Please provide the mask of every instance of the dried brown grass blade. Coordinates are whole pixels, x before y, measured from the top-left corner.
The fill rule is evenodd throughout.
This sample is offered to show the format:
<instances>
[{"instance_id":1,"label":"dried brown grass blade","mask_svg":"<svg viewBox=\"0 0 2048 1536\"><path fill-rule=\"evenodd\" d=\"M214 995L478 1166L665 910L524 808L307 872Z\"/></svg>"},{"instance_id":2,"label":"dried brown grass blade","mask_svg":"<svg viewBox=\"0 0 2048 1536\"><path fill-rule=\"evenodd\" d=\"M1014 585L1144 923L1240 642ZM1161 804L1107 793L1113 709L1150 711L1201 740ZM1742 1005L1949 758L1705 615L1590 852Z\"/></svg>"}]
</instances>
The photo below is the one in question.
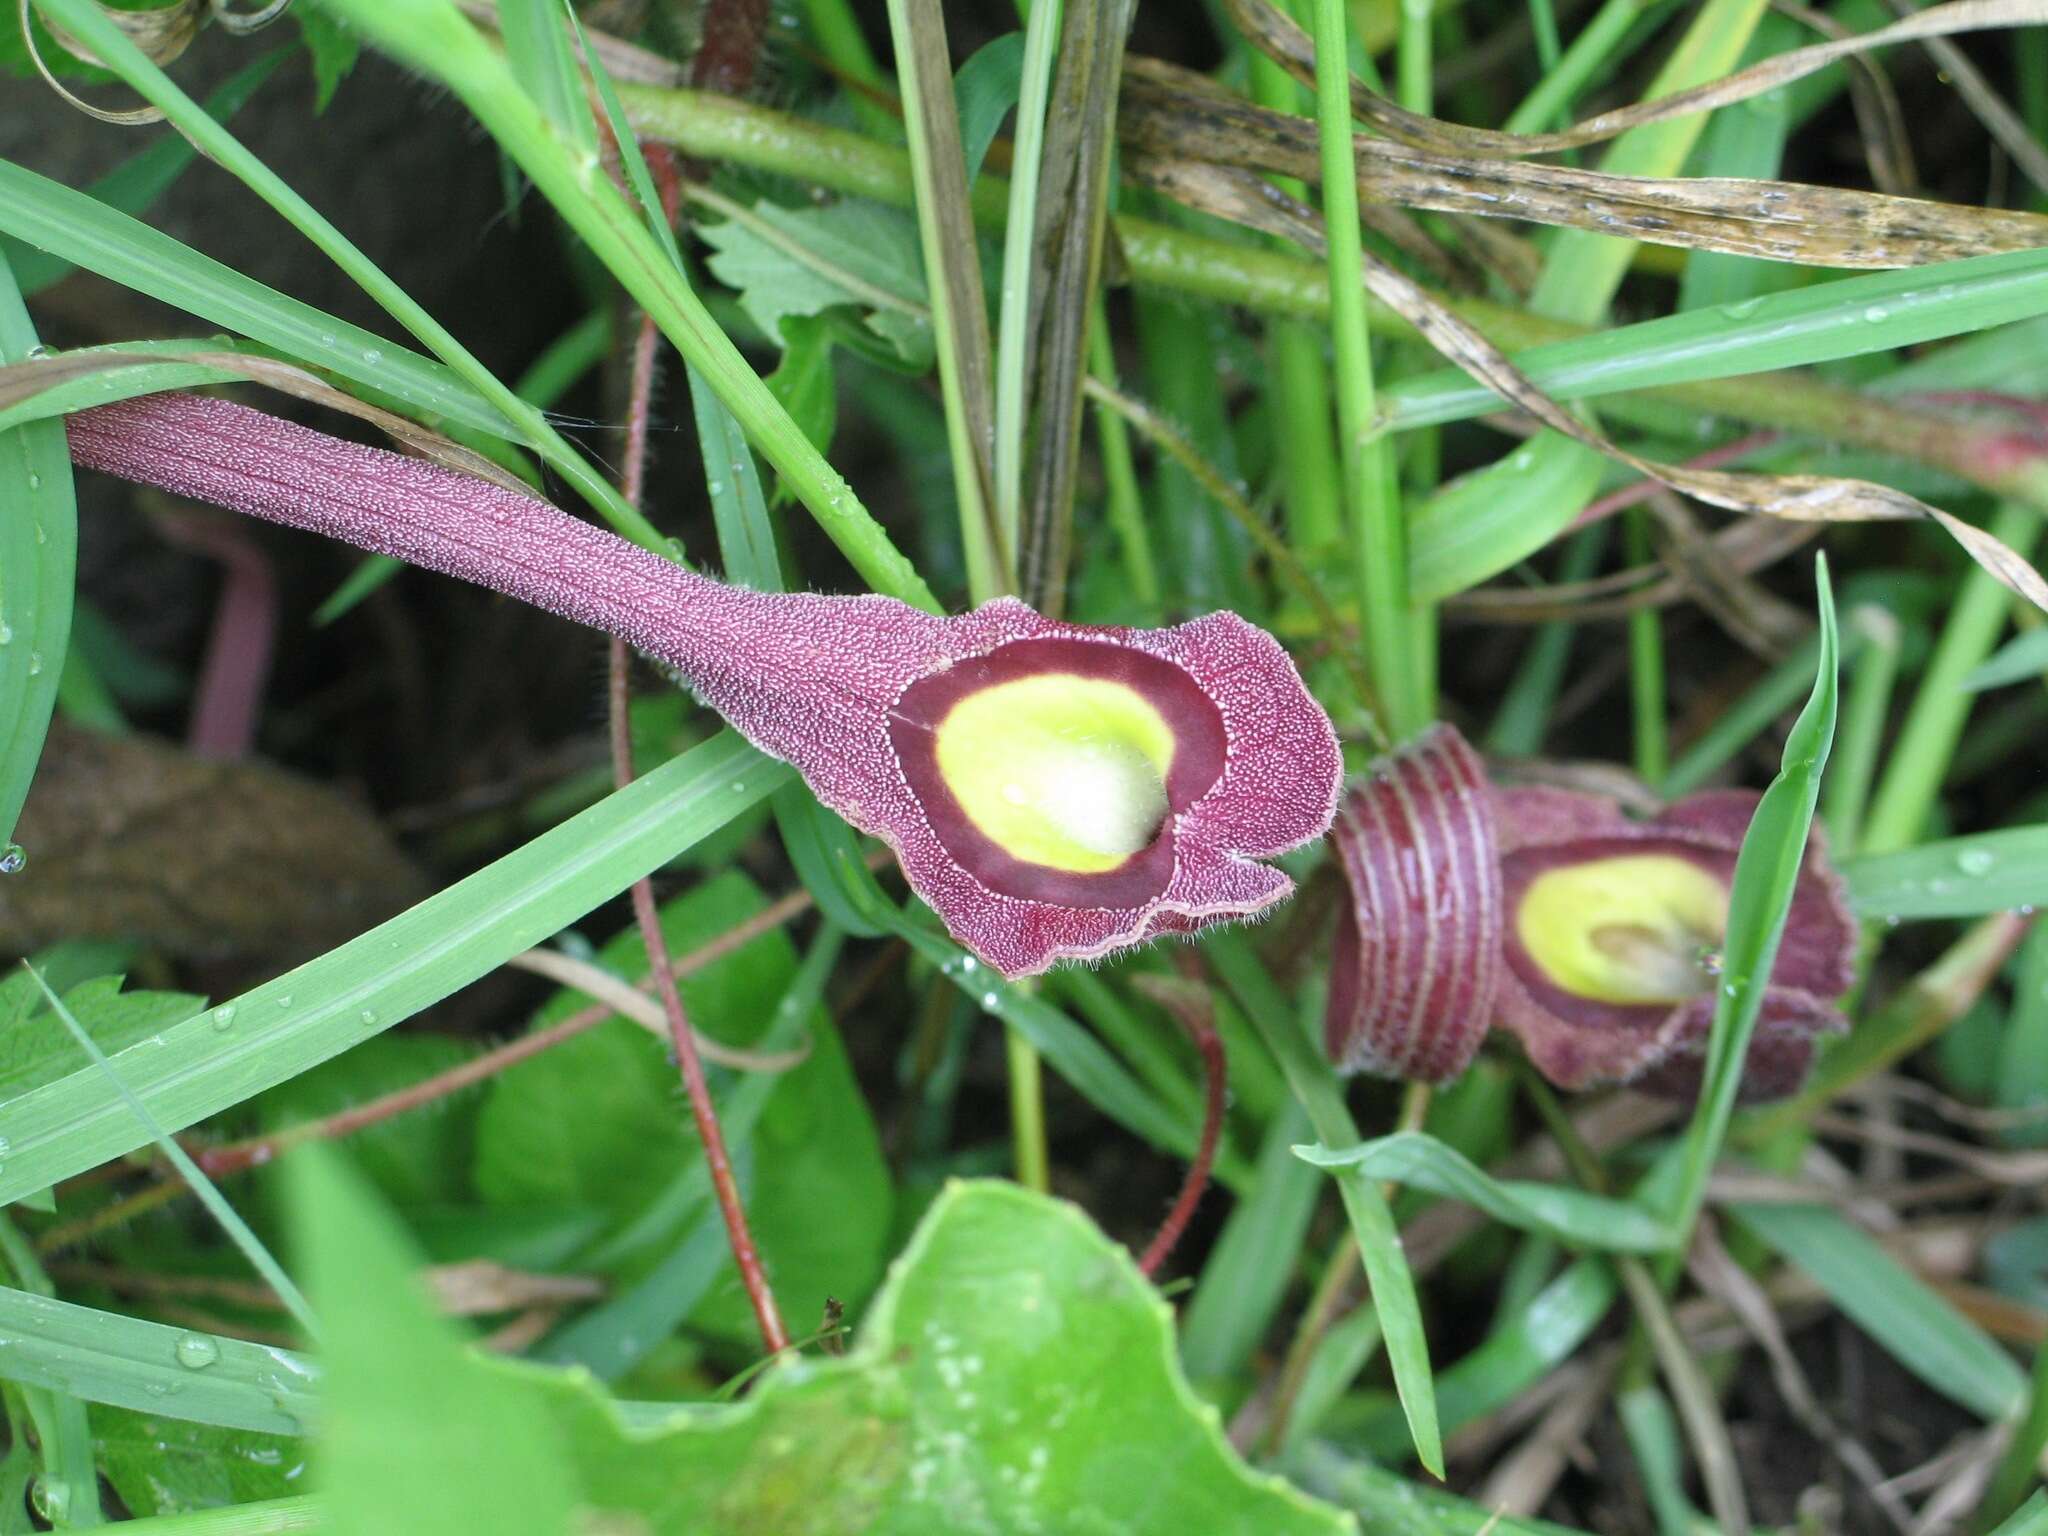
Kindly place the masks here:
<instances>
[{"instance_id":1,"label":"dried brown grass blade","mask_svg":"<svg viewBox=\"0 0 2048 1536\"><path fill-rule=\"evenodd\" d=\"M1790 50L1714 82L1598 115L1559 132L1522 134L1463 126L1408 111L1352 79L1353 113L1384 136L1414 147L1482 157L1518 157L1564 150L1606 141L1632 128L1716 109L1802 79L1832 64L1879 47L1971 32L2048 23L2048 0L1951 0L1871 32ZM1226 9L1248 40L1313 87L1314 47L1307 32L1266 0L1226 0Z\"/></svg>"},{"instance_id":2,"label":"dried brown grass blade","mask_svg":"<svg viewBox=\"0 0 2048 1536\"><path fill-rule=\"evenodd\" d=\"M1864 145L1866 163L1877 191L1908 196L1919 182L1902 106L1890 78L1876 59L1853 56L1845 61L1852 107ZM1773 9L1829 39L1844 39L1854 35L1848 27L1830 15L1790 0L1775 0Z\"/></svg>"},{"instance_id":3,"label":"dried brown grass blade","mask_svg":"<svg viewBox=\"0 0 2048 1536\"><path fill-rule=\"evenodd\" d=\"M1770 474L1686 467L1650 460L1617 445L1533 385L1505 353L1407 277L1366 254L1363 278L1372 294L1404 318L1441 354L1545 425L1688 496L1728 510L1803 523L1930 519L1945 528L1974 560L2007 587L2048 612L2048 583L2016 552L1987 533L1892 487L1848 477ZM1131 172L1188 206L1321 250L1324 242L1320 216L1259 177L1214 166L1133 156L1126 163Z\"/></svg>"},{"instance_id":4,"label":"dried brown grass blade","mask_svg":"<svg viewBox=\"0 0 2048 1536\"><path fill-rule=\"evenodd\" d=\"M1653 243L1825 267L1885 269L2048 245L2048 217L1789 182L1730 178L1643 178L1412 147L1360 135L1356 143L1361 198L1408 207L1574 227ZM1120 129L1129 148L1173 160L1199 160L1315 180L1320 176L1315 123L1210 90L1190 90L1187 71L1146 58L1130 66Z\"/></svg>"},{"instance_id":5,"label":"dried brown grass blade","mask_svg":"<svg viewBox=\"0 0 2048 1536\"><path fill-rule=\"evenodd\" d=\"M196 36L207 12L205 0L177 0L172 4L141 11L120 10L103 5L99 7L104 16L157 65L168 64L182 55ZM122 126L141 126L163 121L163 113L154 106L118 110L100 108L78 97L57 79L44 61L31 20L31 0L18 0L17 15L22 37L32 64L48 87L77 110L100 121ZM74 58L96 66L102 62L76 38L46 18L41 18L53 39Z\"/></svg>"}]
</instances>

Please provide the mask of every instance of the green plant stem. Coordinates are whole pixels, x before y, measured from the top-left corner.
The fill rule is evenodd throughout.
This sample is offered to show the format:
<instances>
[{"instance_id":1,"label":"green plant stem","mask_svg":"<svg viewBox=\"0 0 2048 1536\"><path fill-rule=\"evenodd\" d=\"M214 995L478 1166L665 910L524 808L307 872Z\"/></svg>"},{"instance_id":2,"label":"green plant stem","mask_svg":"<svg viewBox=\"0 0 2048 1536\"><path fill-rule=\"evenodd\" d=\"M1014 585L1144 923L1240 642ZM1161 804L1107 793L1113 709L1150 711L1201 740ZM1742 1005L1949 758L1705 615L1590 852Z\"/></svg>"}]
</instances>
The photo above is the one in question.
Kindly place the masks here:
<instances>
[{"instance_id":1,"label":"green plant stem","mask_svg":"<svg viewBox=\"0 0 2048 1536\"><path fill-rule=\"evenodd\" d=\"M819 48L833 68L846 79L868 89L847 92L855 113L867 131L889 136L900 130L900 121L866 92L887 92L891 87L865 36L848 0L804 0L805 19Z\"/></svg>"},{"instance_id":2,"label":"green plant stem","mask_svg":"<svg viewBox=\"0 0 2048 1536\"><path fill-rule=\"evenodd\" d=\"M1314 0L1313 33L1316 40L1317 114L1330 288L1340 452L1347 510L1359 572L1368 665L1389 732L1397 742L1412 736L1428 723L1412 655L1406 529L1385 444L1365 438L1376 415L1351 116L1346 20L1342 0Z\"/></svg>"},{"instance_id":3,"label":"green plant stem","mask_svg":"<svg viewBox=\"0 0 2048 1536\"><path fill-rule=\"evenodd\" d=\"M1663 386L1643 385L1641 393L1701 415L1861 446L1945 470L1997 494L2048 509L2048 469L2038 460L1991 453L1989 433L1788 370ZM901 148L754 104L694 91L622 84L618 90L639 133L694 156L772 172L840 192L906 207L914 201L908 162ZM1141 288L1327 324L1330 313L1329 267L1296 254L1213 237L1124 213L1111 219L1115 244L1131 281ZM1592 333L1592 325L1546 317L1470 295L1433 295L1510 352ZM970 189L977 224L1000 228L1008 205L1007 182L984 172ZM1368 298L1370 325L1377 334L1419 340L1411 325Z\"/></svg>"},{"instance_id":4,"label":"green plant stem","mask_svg":"<svg viewBox=\"0 0 2048 1536\"><path fill-rule=\"evenodd\" d=\"M1020 550L1026 419L1031 383L1029 366L1035 350L1029 328L1032 293L1039 277L1033 258L1040 176L1047 133L1046 119L1061 33L1062 0L1034 0L1026 23L1023 67L1014 121L1012 177L1004 233L994 391L994 509L996 521L1009 550Z\"/></svg>"},{"instance_id":5,"label":"green plant stem","mask_svg":"<svg viewBox=\"0 0 2048 1536\"><path fill-rule=\"evenodd\" d=\"M1016 1179L1026 1187L1043 1192L1050 1188L1049 1155L1044 1109L1042 1060L1028 1039L1013 1025L1006 1027L1006 1056Z\"/></svg>"},{"instance_id":6,"label":"green plant stem","mask_svg":"<svg viewBox=\"0 0 2048 1536\"><path fill-rule=\"evenodd\" d=\"M420 305L201 106L185 94L88 0L35 0L37 4L83 42L207 156L229 170L325 254L358 286L498 410L512 427L620 533L657 552L667 552L667 541L618 495L611 483L561 436L542 414L503 383Z\"/></svg>"},{"instance_id":7,"label":"green plant stem","mask_svg":"<svg viewBox=\"0 0 2048 1536\"><path fill-rule=\"evenodd\" d=\"M1635 771L1645 782L1656 784L1666 775L1669 759L1665 667L1661 611L1647 606L1630 612L1628 624ZM1630 565L1644 565L1653 558L1647 516L1643 508L1632 508L1625 516L1625 545Z\"/></svg>"},{"instance_id":8,"label":"green plant stem","mask_svg":"<svg viewBox=\"0 0 2048 1536\"><path fill-rule=\"evenodd\" d=\"M2012 594L1981 568L1972 567L1963 579L1872 798L1860 851L1870 854L1891 852L1912 845L1919 837L1934 806L1969 712L1979 696L1961 689L1961 678L1989 655L2008 618ZM2042 533L2042 514L2033 508L2007 502L1997 510L1988 530L2026 559Z\"/></svg>"},{"instance_id":9,"label":"green plant stem","mask_svg":"<svg viewBox=\"0 0 2048 1536\"><path fill-rule=\"evenodd\" d=\"M968 189L946 59L943 19L935 0L888 0L888 14L905 114L905 127L958 514L972 600L977 604L1014 590L1014 546L994 519L991 452L992 404L986 313L982 307L979 261L970 235L964 239L958 226L967 211Z\"/></svg>"},{"instance_id":10,"label":"green plant stem","mask_svg":"<svg viewBox=\"0 0 2048 1536\"><path fill-rule=\"evenodd\" d=\"M1427 115L1433 110L1433 37L1433 0L1401 0L1399 33L1397 41L1396 74L1397 99L1407 110Z\"/></svg>"},{"instance_id":11,"label":"green plant stem","mask_svg":"<svg viewBox=\"0 0 2048 1536\"><path fill-rule=\"evenodd\" d=\"M1864 604L1848 615L1847 628L1863 637L1844 704L1835 755L1823 786L1822 813L1834 859L1843 860L1859 852L1864 815L1888 718L1900 662L1901 624L1890 610L1875 604Z\"/></svg>"},{"instance_id":12,"label":"green plant stem","mask_svg":"<svg viewBox=\"0 0 2048 1536\"><path fill-rule=\"evenodd\" d=\"M937 613L940 607L922 578L722 331L639 212L615 189L598 158L574 156L512 81L506 64L468 21L442 0L375 3L371 0L326 0L366 34L453 89L643 309L650 313L686 362L702 374L748 436L860 575L876 591ZM617 497L607 483L603 495Z\"/></svg>"},{"instance_id":13,"label":"green plant stem","mask_svg":"<svg viewBox=\"0 0 2048 1536\"><path fill-rule=\"evenodd\" d=\"M1119 414L1099 398L1094 410L1098 447L1104 476L1107 517L1117 539L1134 600L1148 618L1158 613L1161 591L1127 425ZM1119 389L1113 344L1109 336L1106 308L1099 293L1095 301L1089 334L1091 378L1110 391Z\"/></svg>"},{"instance_id":14,"label":"green plant stem","mask_svg":"<svg viewBox=\"0 0 2048 1536\"><path fill-rule=\"evenodd\" d=\"M1651 0L1606 0L1599 11L1583 27L1555 66L1545 65L1542 79L1528 97L1509 115L1503 127L1510 132L1531 133L1568 119L1571 102L1619 45ZM1551 46L1555 46L1555 17L1550 20ZM1539 22L1539 48L1543 29Z\"/></svg>"}]
</instances>

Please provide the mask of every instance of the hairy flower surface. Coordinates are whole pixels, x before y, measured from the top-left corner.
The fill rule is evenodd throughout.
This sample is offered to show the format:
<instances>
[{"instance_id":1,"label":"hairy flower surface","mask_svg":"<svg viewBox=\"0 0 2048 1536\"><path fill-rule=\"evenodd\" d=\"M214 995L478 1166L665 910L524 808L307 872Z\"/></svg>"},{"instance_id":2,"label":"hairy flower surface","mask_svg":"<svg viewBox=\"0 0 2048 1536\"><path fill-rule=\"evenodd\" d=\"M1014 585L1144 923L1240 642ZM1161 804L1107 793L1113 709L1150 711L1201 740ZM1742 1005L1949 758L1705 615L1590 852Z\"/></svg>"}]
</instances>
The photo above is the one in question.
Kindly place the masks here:
<instances>
[{"instance_id":1,"label":"hairy flower surface","mask_svg":"<svg viewBox=\"0 0 2048 1536\"><path fill-rule=\"evenodd\" d=\"M1439 726L1378 763L1344 798L1331 837L1351 895L1337 929L1325 1030L1327 1054L1344 1068L1433 1082L1452 1079L1468 1065L1489 1028L1511 1032L1543 1075L1566 1089L1615 1082L1682 1099L1696 1094L1714 1014L1736 857L1760 796L1744 790L1690 795L1649 820L1633 820L1610 798L1553 788L1493 788L1477 755L1451 727ZM1745 1064L1742 1096L1757 1101L1791 1093L1806 1076L1816 1036L1847 1027L1833 1002L1852 983L1856 930L1818 834L1810 842Z\"/></svg>"},{"instance_id":2,"label":"hairy flower surface","mask_svg":"<svg viewBox=\"0 0 2048 1536\"><path fill-rule=\"evenodd\" d=\"M824 804L895 850L909 883L961 943L1008 976L1266 908L1292 890L1286 875L1258 861L1315 839L1328 827L1341 783L1341 762L1331 725L1274 639L1235 615L1220 612L1160 631L1058 624L1009 598L945 619L888 598L759 593L715 582L508 488L380 449L351 444L224 400L162 394L95 408L68 419L76 462L329 537L481 584L618 636L667 664L757 748L796 767Z\"/></svg>"}]
</instances>

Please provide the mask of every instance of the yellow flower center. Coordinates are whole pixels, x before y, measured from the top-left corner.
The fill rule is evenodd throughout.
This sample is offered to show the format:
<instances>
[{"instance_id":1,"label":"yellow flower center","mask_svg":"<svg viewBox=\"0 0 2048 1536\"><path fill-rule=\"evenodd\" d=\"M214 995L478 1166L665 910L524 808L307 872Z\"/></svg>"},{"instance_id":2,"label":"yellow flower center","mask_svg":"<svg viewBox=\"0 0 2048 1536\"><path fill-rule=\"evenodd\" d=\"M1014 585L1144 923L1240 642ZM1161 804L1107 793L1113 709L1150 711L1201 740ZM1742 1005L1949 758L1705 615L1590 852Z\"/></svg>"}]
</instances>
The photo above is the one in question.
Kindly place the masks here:
<instances>
[{"instance_id":1,"label":"yellow flower center","mask_svg":"<svg viewBox=\"0 0 2048 1536\"><path fill-rule=\"evenodd\" d=\"M1712 986L1711 958L1725 935L1728 897L1724 883L1691 861L1665 854L1644 854L1585 861L1548 870L1530 883L1516 913L1517 934L1524 948L1554 985L1581 997L1616 1004L1661 1004L1678 1002L1707 991Z\"/></svg>"},{"instance_id":2,"label":"yellow flower center","mask_svg":"<svg viewBox=\"0 0 2048 1536\"><path fill-rule=\"evenodd\" d=\"M936 757L939 770L965 813L982 833L1019 860L1076 873L1098 873L1115 868L1152 841L1169 810L1165 784L1174 756L1174 733L1159 711L1135 689L1117 681L1051 672L981 688L954 705L937 728Z\"/></svg>"}]
</instances>

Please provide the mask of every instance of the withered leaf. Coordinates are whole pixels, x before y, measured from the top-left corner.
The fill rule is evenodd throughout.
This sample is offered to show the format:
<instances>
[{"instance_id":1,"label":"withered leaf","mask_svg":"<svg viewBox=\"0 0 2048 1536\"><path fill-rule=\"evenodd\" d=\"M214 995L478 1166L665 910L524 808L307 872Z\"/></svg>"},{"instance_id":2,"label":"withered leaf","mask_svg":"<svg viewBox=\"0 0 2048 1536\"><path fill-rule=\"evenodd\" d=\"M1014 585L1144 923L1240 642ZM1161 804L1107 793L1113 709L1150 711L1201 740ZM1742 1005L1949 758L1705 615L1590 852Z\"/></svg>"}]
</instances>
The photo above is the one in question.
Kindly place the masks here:
<instances>
[{"instance_id":1,"label":"withered leaf","mask_svg":"<svg viewBox=\"0 0 2048 1536\"><path fill-rule=\"evenodd\" d=\"M1803 522L1842 522L1928 518L1942 525L1991 576L2048 612L2048 583L2017 553L1991 535L1895 488L1851 477L1773 474L1688 467L1647 459L1616 444L1537 388L1503 351L1408 277L1365 253L1363 278L1372 294L1404 318L1442 355L1549 427L1680 492L1724 509ZM1320 253L1325 248L1321 216L1271 184L1245 171L1133 155L1127 165L1133 174L1193 208L1290 239Z\"/></svg>"},{"instance_id":2,"label":"withered leaf","mask_svg":"<svg viewBox=\"0 0 2048 1536\"><path fill-rule=\"evenodd\" d=\"M1354 140L1361 199L1450 213L1532 221L1672 246L1829 267L1884 269L2048 245L2048 216L1788 182L1732 178L1641 178L1400 144L1361 135ZM1194 160L1319 180L1317 125L1309 119L1259 107L1214 89L1190 89L1188 72L1155 60L1133 60L1128 69L1120 131L1129 149L1162 158Z\"/></svg>"},{"instance_id":3,"label":"withered leaf","mask_svg":"<svg viewBox=\"0 0 2048 1536\"><path fill-rule=\"evenodd\" d=\"M1611 139L1630 129L1731 105L1808 76L1829 65L1875 49L1911 41L2048 23L2048 0L1950 0L1876 30L1781 53L1719 80L1604 113L1559 132L1527 134L1468 127L1408 111L1352 78L1352 108L1357 117L1388 138L1407 145L1457 155L1520 157L1581 147ZM1246 38L1313 89L1315 44L1309 34L1267 0L1226 0L1227 10Z\"/></svg>"}]
</instances>

